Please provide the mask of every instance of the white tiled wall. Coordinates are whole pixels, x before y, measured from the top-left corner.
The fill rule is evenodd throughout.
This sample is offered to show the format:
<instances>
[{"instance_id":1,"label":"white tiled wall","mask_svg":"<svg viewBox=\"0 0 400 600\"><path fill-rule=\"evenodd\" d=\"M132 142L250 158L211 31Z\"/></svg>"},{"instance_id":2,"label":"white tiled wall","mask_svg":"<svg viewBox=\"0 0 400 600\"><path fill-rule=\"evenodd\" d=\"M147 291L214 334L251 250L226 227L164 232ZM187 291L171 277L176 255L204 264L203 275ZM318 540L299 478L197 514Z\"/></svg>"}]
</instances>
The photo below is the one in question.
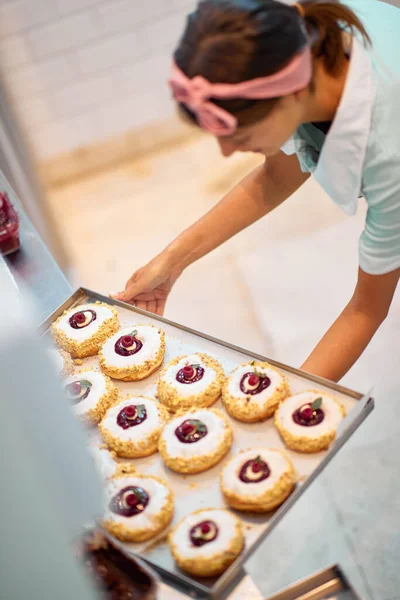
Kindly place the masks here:
<instances>
[{"instance_id":1,"label":"white tiled wall","mask_svg":"<svg viewBox=\"0 0 400 600\"><path fill-rule=\"evenodd\" d=\"M171 53L183 30L185 15L195 5L195 0L0 0L0 63L4 79L14 106L38 158L43 160L94 142L108 138L149 122L169 117L174 111L166 83Z\"/></svg>"}]
</instances>

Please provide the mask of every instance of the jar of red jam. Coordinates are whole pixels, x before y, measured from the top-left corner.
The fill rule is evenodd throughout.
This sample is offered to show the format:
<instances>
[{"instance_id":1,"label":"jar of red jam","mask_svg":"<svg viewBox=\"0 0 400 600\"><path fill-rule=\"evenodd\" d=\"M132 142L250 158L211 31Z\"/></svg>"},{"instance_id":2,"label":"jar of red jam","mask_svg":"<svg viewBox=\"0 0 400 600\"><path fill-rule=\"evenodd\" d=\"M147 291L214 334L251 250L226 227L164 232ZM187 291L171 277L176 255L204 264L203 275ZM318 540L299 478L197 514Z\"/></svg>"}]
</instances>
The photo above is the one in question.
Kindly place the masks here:
<instances>
[{"instance_id":1,"label":"jar of red jam","mask_svg":"<svg viewBox=\"0 0 400 600\"><path fill-rule=\"evenodd\" d=\"M18 250L20 246L19 233L19 217L5 192L0 193L0 253L7 255L12 253Z\"/></svg>"}]
</instances>

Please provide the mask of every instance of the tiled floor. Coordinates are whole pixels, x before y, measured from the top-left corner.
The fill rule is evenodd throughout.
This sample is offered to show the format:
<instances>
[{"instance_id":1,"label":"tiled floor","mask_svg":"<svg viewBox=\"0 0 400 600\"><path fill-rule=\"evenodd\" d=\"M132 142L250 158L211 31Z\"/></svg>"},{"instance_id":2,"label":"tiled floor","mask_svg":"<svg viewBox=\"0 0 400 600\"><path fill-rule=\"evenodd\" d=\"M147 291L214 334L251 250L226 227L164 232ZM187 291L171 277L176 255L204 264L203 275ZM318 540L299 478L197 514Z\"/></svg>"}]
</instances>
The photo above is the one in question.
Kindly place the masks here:
<instances>
[{"instance_id":1,"label":"tiled floor","mask_svg":"<svg viewBox=\"0 0 400 600\"><path fill-rule=\"evenodd\" d=\"M177 284L166 310L169 318L289 363L298 365L348 300L355 280L357 264L357 239L362 226L365 209L361 204L359 214L352 219L345 218L316 185L310 182L274 213L189 269ZM399 301L397 297L390 316L364 356L345 379L350 386L367 391L373 383L379 408L370 419L270 537L249 568L264 593L269 594L301 577L339 560L351 575L359 590L370 600L400 600L398 513L395 500L399 494L397 458L400 450L397 414L398 374L395 363L400 330ZM256 156L237 156L228 161L221 158L212 139L200 135L186 145L146 157L54 191L51 198L52 207L62 228L75 273L75 282L104 292L121 290L128 276L160 250L185 227L205 212L238 180L260 161Z\"/></svg>"}]
</instances>

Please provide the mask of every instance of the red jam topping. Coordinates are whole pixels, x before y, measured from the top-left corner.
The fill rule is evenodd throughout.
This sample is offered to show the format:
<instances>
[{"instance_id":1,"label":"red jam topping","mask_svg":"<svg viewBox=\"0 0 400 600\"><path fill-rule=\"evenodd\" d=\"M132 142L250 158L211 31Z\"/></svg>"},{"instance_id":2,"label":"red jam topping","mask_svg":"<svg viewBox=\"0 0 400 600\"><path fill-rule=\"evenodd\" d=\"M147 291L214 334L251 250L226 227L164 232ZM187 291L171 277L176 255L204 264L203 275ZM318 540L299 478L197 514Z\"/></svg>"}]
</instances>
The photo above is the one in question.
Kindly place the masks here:
<instances>
[{"instance_id":1,"label":"red jam topping","mask_svg":"<svg viewBox=\"0 0 400 600\"><path fill-rule=\"evenodd\" d=\"M271 381L268 376L262 376L262 377L255 373L251 372L244 374L240 382L240 388L243 393L247 395L255 395L260 393L271 385Z\"/></svg>"},{"instance_id":2,"label":"red jam topping","mask_svg":"<svg viewBox=\"0 0 400 600\"><path fill-rule=\"evenodd\" d=\"M325 415L324 411L320 408L314 410L311 404L306 404L301 407L294 412L292 416L293 421L297 424L303 426L308 427L315 426L321 423L324 419Z\"/></svg>"},{"instance_id":3,"label":"red jam topping","mask_svg":"<svg viewBox=\"0 0 400 600\"><path fill-rule=\"evenodd\" d=\"M79 380L66 385L65 389L67 396L68 400L74 405L86 399L88 396L92 387L92 383L86 380Z\"/></svg>"},{"instance_id":4,"label":"red jam topping","mask_svg":"<svg viewBox=\"0 0 400 600\"><path fill-rule=\"evenodd\" d=\"M195 431L195 427L192 425L188 423L184 423L181 427L181 431L185 436L194 432Z\"/></svg>"},{"instance_id":5,"label":"red jam topping","mask_svg":"<svg viewBox=\"0 0 400 600\"><path fill-rule=\"evenodd\" d=\"M147 413L145 405L141 404L142 405L130 405L123 408L119 413L117 417L117 424L123 429L128 429L131 427L138 425L147 419Z\"/></svg>"},{"instance_id":6,"label":"red jam topping","mask_svg":"<svg viewBox=\"0 0 400 600\"><path fill-rule=\"evenodd\" d=\"M249 377L248 382L250 386L258 386L260 381L259 375L253 374Z\"/></svg>"},{"instance_id":7,"label":"red jam topping","mask_svg":"<svg viewBox=\"0 0 400 600\"><path fill-rule=\"evenodd\" d=\"M246 461L242 466L239 473L239 479L244 483L257 483L262 481L266 479L270 476L271 472L269 467L267 463L262 460L260 456L257 456L256 458Z\"/></svg>"},{"instance_id":8,"label":"red jam topping","mask_svg":"<svg viewBox=\"0 0 400 600\"><path fill-rule=\"evenodd\" d=\"M20 246L19 233L19 217L8 197L7 193L0 193L0 254L7 255L18 250Z\"/></svg>"},{"instance_id":9,"label":"red jam topping","mask_svg":"<svg viewBox=\"0 0 400 600\"><path fill-rule=\"evenodd\" d=\"M139 499L138 498L134 493L130 494L126 497L126 504L130 507L135 507L139 503Z\"/></svg>"},{"instance_id":10,"label":"red jam topping","mask_svg":"<svg viewBox=\"0 0 400 600\"><path fill-rule=\"evenodd\" d=\"M78 381L71 383L69 386L69 391L74 395L79 395L81 392L81 385L79 381Z\"/></svg>"},{"instance_id":11,"label":"red jam topping","mask_svg":"<svg viewBox=\"0 0 400 600\"><path fill-rule=\"evenodd\" d=\"M183 443L193 443L197 442L208 434L208 430L205 424L199 420L195 419L190 419L185 421L179 426L175 429L175 434L179 441Z\"/></svg>"},{"instance_id":12,"label":"red jam topping","mask_svg":"<svg viewBox=\"0 0 400 600\"><path fill-rule=\"evenodd\" d=\"M74 329L81 329L88 326L90 324L97 318L97 316L94 310L88 309L89 310L82 311L75 313L70 317L69 322L70 326Z\"/></svg>"},{"instance_id":13,"label":"red jam topping","mask_svg":"<svg viewBox=\"0 0 400 600\"><path fill-rule=\"evenodd\" d=\"M185 378L189 379L194 377L195 372L194 368L190 365L186 366L182 369L183 374L185 377Z\"/></svg>"},{"instance_id":14,"label":"red jam topping","mask_svg":"<svg viewBox=\"0 0 400 600\"><path fill-rule=\"evenodd\" d=\"M149 494L141 487L128 486L116 494L111 500L109 505L109 509L116 514L126 517L131 517L140 513L145 509L149 501Z\"/></svg>"},{"instance_id":15,"label":"red jam topping","mask_svg":"<svg viewBox=\"0 0 400 600\"><path fill-rule=\"evenodd\" d=\"M187 365L178 371L176 376L176 380L181 383L185 384L189 384L194 383L202 379L204 375L204 369L199 365Z\"/></svg>"},{"instance_id":16,"label":"red jam topping","mask_svg":"<svg viewBox=\"0 0 400 600\"><path fill-rule=\"evenodd\" d=\"M133 345L134 341L133 336L128 335L121 337L121 344L124 348L128 348Z\"/></svg>"},{"instance_id":17,"label":"red jam topping","mask_svg":"<svg viewBox=\"0 0 400 600\"><path fill-rule=\"evenodd\" d=\"M121 356L131 356L135 354L141 350L143 346L142 342L136 337L137 331L132 332L132 334L121 336L116 342L114 346L115 353Z\"/></svg>"},{"instance_id":18,"label":"red jam topping","mask_svg":"<svg viewBox=\"0 0 400 600\"><path fill-rule=\"evenodd\" d=\"M189 533L190 540L193 545L197 547L200 547L216 539L218 535L219 531L217 526L215 522L208 520L199 523L192 527Z\"/></svg>"}]
</instances>

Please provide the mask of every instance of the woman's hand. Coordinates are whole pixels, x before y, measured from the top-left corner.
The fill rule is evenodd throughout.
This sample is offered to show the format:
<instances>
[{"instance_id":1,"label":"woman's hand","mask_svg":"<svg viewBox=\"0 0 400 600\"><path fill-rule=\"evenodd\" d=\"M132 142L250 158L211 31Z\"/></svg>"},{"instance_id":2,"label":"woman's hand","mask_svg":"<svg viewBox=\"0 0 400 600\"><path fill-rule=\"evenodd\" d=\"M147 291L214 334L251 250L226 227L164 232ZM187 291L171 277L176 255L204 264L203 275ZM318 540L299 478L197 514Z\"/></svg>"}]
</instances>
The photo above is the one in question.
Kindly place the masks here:
<instances>
[{"instance_id":1,"label":"woman's hand","mask_svg":"<svg viewBox=\"0 0 400 600\"><path fill-rule=\"evenodd\" d=\"M175 282L181 274L182 270L178 269L171 270L160 257L157 257L149 263L135 272L126 283L125 290L116 294L109 294L112 298L132 304L140 308L161 316L164 312L167 298Z\"/></svg>"}]
</instances>

